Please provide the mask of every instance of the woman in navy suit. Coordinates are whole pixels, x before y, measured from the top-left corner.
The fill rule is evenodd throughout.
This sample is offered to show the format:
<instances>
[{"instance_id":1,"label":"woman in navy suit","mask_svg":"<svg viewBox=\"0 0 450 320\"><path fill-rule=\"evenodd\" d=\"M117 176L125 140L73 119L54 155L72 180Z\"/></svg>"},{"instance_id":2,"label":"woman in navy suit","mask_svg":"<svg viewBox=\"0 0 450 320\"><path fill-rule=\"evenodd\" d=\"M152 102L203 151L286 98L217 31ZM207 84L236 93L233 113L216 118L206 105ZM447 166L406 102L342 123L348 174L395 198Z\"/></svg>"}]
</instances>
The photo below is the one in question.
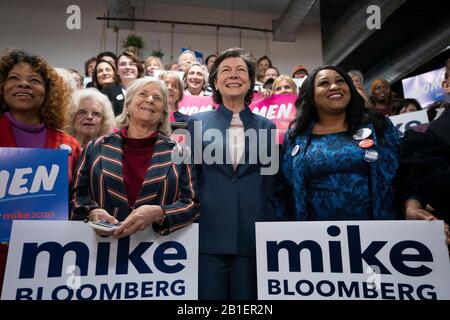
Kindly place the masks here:
<instances>
[{"instance_id":1,"label":"woman in navy suit","mask_svg":"<svg viewBox=\"0 0 450 320\"><path fill-rule=\"evenodd\" d=\"M211 69L209 83L213 91L213 101L219 104L218 109L192 115L187 123L192 143L191 147L201 204L199 260L199 299L257 299L255 251L255 222L272 220L274 216L274 174L277 170L278 160L275 141L275 125L268 119L252 113L248 106L252 99L256 66L255 62L245 50L238 48L233 48L225 51L218 56ZM263 161L262 155L267 155L269 160L275 157L274 161Z\"/></svg>"},{"instance_id":2,"label":"woman in navy suit","mask_svg":"<svg viewBox=\"0 0 450 320\"><path fill-rule=\"evenodd\" d=\"M193 182L193 177L190 166L186 164L175 164L171 157L175 144L170 138L169 113L167 101L167 89L164 83L158 80L137 79L128 89L122 114L116 119L120 131L90 142L83 152L75 172L74 185L74 196L72 202L72 219L104 220L110 223L122 222L121 226L113 232L119 238L130 235L151 225L154 229L162 234L166 234L193 222L199 215L197 197Z\"/></svg>"}]
</instances>

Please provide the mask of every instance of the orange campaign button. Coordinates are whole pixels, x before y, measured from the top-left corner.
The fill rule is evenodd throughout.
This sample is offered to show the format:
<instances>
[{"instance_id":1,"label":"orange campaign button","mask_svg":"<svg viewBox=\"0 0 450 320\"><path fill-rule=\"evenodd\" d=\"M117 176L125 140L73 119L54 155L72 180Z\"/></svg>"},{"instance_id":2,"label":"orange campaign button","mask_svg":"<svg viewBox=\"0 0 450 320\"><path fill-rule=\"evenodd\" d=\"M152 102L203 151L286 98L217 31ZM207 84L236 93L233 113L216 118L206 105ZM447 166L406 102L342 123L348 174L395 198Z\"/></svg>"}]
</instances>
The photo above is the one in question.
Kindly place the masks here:
<instances>
[{"instance_id":1,"label":"orange campaign button","mask_svg":"<svg viewBox=\"0 0 450 320\"><path fill-rule=\"evenodd\" d=\"M363 139L365 140L361 140L358 145L362 148L365 149L371 148L374 144L374 140L370 139Z\"/></svg>"}]
</instances>

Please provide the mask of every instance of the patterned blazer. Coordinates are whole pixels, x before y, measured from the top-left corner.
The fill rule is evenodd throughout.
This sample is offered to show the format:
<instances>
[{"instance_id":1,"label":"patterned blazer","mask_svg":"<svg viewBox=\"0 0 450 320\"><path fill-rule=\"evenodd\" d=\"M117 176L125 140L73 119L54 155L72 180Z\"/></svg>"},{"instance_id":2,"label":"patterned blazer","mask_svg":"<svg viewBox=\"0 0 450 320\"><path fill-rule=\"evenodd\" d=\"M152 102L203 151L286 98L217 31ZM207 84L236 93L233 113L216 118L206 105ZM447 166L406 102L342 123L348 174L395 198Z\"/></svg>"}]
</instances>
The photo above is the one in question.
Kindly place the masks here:
<instances>
[{"instance_id":1,"label":"patterned blazer","mask_svg":"<svg viewBox=\"0 0 450 320\"><path fill-rule=\"evenodd\" d=\"M102 208L122 222L134 209L142 205L160 205L166 214L163 225L153 224L154 230L163 234L167 234L191 223L199 216L199 206L191 168L187 163L178 165L172 162L171 156L175 143L166 137L159 135L154 147L154 152L139 195L134 206L129 206L125 189L122 170L122 139L119 133L114 133L108 136L104 136L90 142L83 152L74 173L73 198L71 202L71 220L78 220L87 219L90 210L97 208Z\"/></svg>"}]
</instances>

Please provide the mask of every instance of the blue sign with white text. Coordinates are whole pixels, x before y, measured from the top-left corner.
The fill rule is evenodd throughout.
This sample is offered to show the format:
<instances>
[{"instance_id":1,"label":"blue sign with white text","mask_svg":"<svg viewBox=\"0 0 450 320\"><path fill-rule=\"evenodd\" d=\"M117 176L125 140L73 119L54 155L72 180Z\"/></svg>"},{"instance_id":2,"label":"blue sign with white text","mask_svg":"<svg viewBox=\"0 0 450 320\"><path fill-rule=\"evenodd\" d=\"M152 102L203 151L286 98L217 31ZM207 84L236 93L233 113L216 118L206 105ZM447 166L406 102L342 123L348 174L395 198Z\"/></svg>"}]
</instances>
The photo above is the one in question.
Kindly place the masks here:
<instances>
[{"instance_id":1,"label":"blue sign with white text","mask_svg":"<svg viewBox=\"0 0 450 320\"><path fill-rule=\"evenodd\" d=\"M441 68L439 69L424 73L423 74L408 78L402 80L403 89L405 98L415 98L421 105L423 109L427 107L434 102L441 101L445 99L445 93L441 85L444 78L445 68Z\"/></svg>"},{"instance_id":2,"label":"blue sign with white text","mask_svg":"<svg viewBox=\"0 0 450 320\"><path fill-rule=\"evenodd\" d=\"M9 242L12 220L68 220L68 157L67 150L38 149L26 148L0 148L0 242Z\"/></svg>"}]
</instances>

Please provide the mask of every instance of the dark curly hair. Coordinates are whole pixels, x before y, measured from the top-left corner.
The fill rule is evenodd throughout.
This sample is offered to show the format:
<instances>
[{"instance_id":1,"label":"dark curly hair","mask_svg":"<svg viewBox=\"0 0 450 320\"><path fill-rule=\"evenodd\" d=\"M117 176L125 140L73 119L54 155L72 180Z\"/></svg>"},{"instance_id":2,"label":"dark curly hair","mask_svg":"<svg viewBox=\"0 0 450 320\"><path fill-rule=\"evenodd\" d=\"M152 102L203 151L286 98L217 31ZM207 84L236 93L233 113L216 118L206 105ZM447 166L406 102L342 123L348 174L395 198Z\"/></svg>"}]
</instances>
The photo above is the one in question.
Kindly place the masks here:
<instances>
[{"instance_id":1,"label":"dark curly hair","mask_svg":"<svg viewBox=\"0 0 450 320\"><path fill-rule=\"evenodd\" d=\"M4 86L8 75L10 71L16 64L25 63L30 65L32 69L40 75L44 79L45 85L45 99L40 111L41 118L46 127L52 129L57 129L61 130L65 128L68 120L68 108L70 100L70 94L63 79L59 76L50 64L40 56L30 54L20 49L8 49L0 56L0 116L9 109L4 99Z\"/></svg>"},{"instance_id":2,"label":"dark curly hair","mask_svg":"<svg viewBox=\"0 0 450 320\"><path fill-rule=\"evenodd\" d=\"M218 74L218 68L221 62L228 58L233 57L237 57L243 59L247 66L250 83L250 88L245 97L244 101L246 105L250 104L253 98L253 90L255 82L256 63L249 53L245 50L241 48L231 48L222 52L216 59L212 66L208 81L211 88L213 92L213 101L218 104L222 104L223 100L221 95L213 83L216 81Z\"/></svg>"},{"instance_id":3,"label":"dark curly hair","mask_svg":"<svg viewBox=\"0 0 450 320\"><path fill-rule=\"evenodd\" d=\"M314 103L315 83L315 79L319 71L328 69L336 71L344 80L348 86L350 91L350 99L346 109L346 119L348 126L348 130L349 134L353 134L362 124L373 123L377 136L382 144L385 130L387 124L384 116L379 112L370 110L365 107L365 102L363 98L357 91L350 77L344 71L337 67L328 65L323 65L310 73L302 85L295 103L298 111L296 119L291 122L290 127L293 128L289 136L292 142L299 135L309 129L313 123L318 121L319 117Z\"/></svg>"}]
</instances>

